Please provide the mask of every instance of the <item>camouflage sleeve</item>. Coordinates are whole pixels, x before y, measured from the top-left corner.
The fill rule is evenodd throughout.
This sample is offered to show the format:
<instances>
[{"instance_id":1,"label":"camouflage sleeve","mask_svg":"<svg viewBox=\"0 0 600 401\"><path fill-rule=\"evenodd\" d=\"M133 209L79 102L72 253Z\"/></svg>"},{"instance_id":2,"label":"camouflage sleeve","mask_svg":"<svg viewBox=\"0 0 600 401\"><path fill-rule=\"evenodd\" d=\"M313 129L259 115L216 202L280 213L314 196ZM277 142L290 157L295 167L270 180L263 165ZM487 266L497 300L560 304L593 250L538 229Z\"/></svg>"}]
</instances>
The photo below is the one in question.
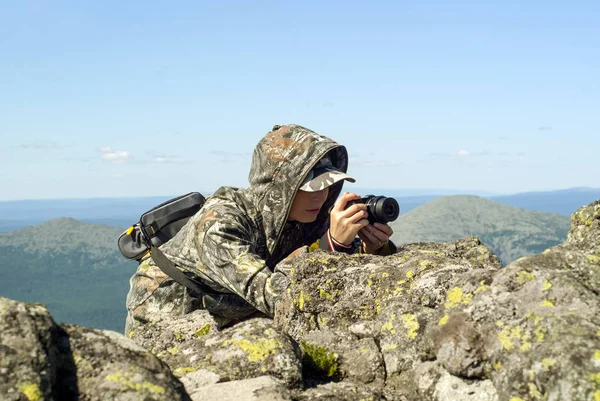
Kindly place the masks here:
<instances>
[{"instance_id":1,"label":"camouflage sleeve","mask_svg":"<svg viewBox=\"0 0 600 401\"><path fill-rule=\"evenodd\" d=\"M131 338L139 326L160 320L166 315L183 314L190 308L189 304L194 301L187 294L185 288L170 278L147 257L141 261L135 273L130 280L130 289L126 300L127 312L125 334Z\"/></svg>"},{"instance_id":2,"label":"camouflage sleeve","mask_svg":"<svg viewBox=\"0 0 600 401\"><path fill-rule=\"evenodd\" d=\"M239 221L244 218L228 215L219 221L215 221L201 234L198 246L200 253L201 269L206 270L202 273L221 286L240 296L255 308L269 316L273 317L276 300L285 292L289 284L289 272L291 268L289 261L295 254L289 256L278 264L273 271L267 266L265 260L254 251L257 245L252 240L257 237L253 232L253 226L243 221Z\"/></svg>"}]
</instances>

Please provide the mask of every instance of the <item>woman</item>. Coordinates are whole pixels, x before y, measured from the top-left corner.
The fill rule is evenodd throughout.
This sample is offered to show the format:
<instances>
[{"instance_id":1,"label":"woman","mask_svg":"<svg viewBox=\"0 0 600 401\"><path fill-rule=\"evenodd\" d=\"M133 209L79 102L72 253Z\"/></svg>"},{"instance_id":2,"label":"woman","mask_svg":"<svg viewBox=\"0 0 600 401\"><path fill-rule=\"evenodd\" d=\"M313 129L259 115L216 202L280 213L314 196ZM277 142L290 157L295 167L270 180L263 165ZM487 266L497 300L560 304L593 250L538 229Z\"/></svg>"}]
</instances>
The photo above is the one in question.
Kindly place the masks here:
<instances>
[{"instance_id":1,"label":"woman","mask_svg":"<svg viewBox=\"0 0 600 401\"><path fill-rule=\"evenodd\" d=\"M289 285L290 260L299 254L319 248L334 252L384 254L394 253L395 247L389 240L393 230L387 225L381 224L370 225L367 219L366 205L358 204L345 208L347 201L360 198L358 194L345 193L340 196L344 180L355 181L347 174L348 155L345 147L326 137L298 125L275 126L254 149L248 188L220 187L172 240L162 246L161 250L189 276L209 287L210 291L201 294L193 293L168 277L148 258L143 260L130 282L131 288L127 298L128 314L126 328L128 335L137 325L160 319L163 313L176 314L188 313L196 309L207 309L221 327L257 314L273 317L278 299Z\"/></svg>"}]
</instances>

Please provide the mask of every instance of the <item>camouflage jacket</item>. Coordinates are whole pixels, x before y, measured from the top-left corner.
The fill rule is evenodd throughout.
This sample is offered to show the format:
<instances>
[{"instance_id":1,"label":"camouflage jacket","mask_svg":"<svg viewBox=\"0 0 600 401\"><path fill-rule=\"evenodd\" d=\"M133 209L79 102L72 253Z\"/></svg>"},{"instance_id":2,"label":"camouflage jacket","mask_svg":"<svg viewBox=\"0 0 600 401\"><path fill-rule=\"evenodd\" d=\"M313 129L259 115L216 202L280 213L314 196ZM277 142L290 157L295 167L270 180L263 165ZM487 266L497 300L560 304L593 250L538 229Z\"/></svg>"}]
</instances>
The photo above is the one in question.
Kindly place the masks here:
<instances>
[{"instance_id":1,"label":"camouflage jacket","mask_svg":"<svg viewBox=\"0 0 600 401\"><path fill-rule=\"evenodd\" d=\"M292 256L315 246L329 227L329 211L341 192L343 181L331 186L328 197L315 222L306 224L286 221L294 197L308 171L328 152L334 164L342 171L347 171L348 159L346 148L328 138L298 125L277 126L260 141L254 151L249 178L250 187L240 189L223 186L209 197L202 208L172 240L162 246L161 250L187 274L211 287L218 294L194 294L168 277L148 258L142 261L130 282L131 288L127 299L128 315L126 332L136 324L154 320L162 313L185 313L198 308L204 308L226 323L258 312L273 317L276 299L285 291L289 283L288 275Z\"/></svg>"}]
</instances>

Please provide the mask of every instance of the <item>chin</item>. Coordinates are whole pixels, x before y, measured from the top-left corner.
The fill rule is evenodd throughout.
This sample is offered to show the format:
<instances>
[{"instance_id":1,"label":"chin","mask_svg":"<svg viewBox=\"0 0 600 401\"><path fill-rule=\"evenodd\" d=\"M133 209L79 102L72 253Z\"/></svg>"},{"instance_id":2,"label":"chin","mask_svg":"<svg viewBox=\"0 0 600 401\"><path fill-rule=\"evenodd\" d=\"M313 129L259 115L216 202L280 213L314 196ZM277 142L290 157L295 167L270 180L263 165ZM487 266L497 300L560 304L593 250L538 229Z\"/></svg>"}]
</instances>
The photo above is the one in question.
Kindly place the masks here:
<instances>
[{"instance_id":1,"label":"chin","mask_svg":"<svg viewBox=\"0 0 600 401\"><path fill-rule=\"evenodd\" d=\"M318 215L309 215L304 217L303 217L301 221L299 222L304 223L311 223L317 220Z\"/></svg>"}]
</instances>

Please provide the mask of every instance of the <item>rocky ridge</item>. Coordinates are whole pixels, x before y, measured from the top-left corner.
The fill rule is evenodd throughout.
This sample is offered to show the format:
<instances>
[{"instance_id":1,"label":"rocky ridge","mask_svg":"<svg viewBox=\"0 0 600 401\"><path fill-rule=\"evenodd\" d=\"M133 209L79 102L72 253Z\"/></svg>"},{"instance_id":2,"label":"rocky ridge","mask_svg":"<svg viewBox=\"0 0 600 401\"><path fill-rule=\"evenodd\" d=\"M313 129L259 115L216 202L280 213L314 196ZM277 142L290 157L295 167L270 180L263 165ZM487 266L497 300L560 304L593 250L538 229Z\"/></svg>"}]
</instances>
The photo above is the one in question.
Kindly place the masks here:
<instances>
[{"instance_id":1,"label":"rocky ridge","mask_svg":"<svg viewBox=\"0 0 600 401\"><path fill-rule=\"evenodd\" d=\"M454 242L408 244L391 256L329 254L318 251L297 257L292 274L292 284L280 303L274 320L255 318L218 332L210 316L203 311L151 322L128 338L113 332L68 325L56 325L43 305L22 303L0 298L0 393L8 400L250 400L454 400L513 401L600 400L600 200L577 211L572 217L572 225L566 241L535 256L522 258L502 269L497 257L476 238L467 237Z\"/></svg>"}]
</instances>

